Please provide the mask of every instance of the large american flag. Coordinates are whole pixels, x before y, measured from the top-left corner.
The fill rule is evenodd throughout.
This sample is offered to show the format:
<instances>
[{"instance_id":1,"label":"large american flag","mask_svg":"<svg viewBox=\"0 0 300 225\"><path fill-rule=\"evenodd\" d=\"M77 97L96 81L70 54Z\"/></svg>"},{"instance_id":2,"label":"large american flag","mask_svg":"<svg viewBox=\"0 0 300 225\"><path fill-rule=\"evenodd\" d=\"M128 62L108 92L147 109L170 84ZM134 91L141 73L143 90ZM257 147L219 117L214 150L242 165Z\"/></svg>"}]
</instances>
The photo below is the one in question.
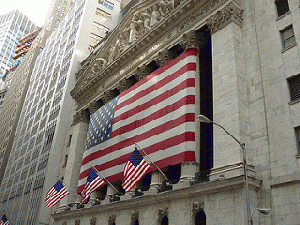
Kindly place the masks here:
<instances>
[{"instance_id":1,"label":"large american flag","mask_svg":"<svg viewBox=\"0 0 300 225\"><path fill-rule=\"evenodd\" d=\"M111 182L122 180L122 175L123 169L131 154L136 141L156 165L161 168L187 161L195 161L195 84L197 53L196 49L188 49L177 58L172 60L149 75L121 94L109 103L105 105L92 115L87 139L86 150L84 153L78 186L78 192L82 192L86 178L89 174L89 169L93 166L98 170ZM150 171L158 169L153 165L151 165Z\"/></svg>"},{"instance_id":2,"label":"large american flag","mask_svg":"<svg viewBox=\"0 0 300 225\"><path fill-rule=\"evenodd\" d=\"M60 180L47 192L45 200L48 207L52 207L58 203L59 201L67 195L69 195L69 194L68 190L64 187Z\"/></svg>"},{"instance_id":3,"label":"large american flag","mask_svg":"<svg viewBox=\"0 0 300 225\"><path fill-rule=\"evenodd\" d=\"M149 171L150 167L150 166L147 162L143 157L137 148L135 148L134 152L133 152L125 166L123 174L123 179L122 186L125 191L128 192L133 188L134 188L138 181L142 179L145 174Z\"/></svg>"},{"instance_id":4,"label":"large american flag","mask_svg":"<svg viewBox=\"0 0 300 225\"><path fill-rule=\"evenodd\" d=\"M10 224L5 214L1 217L0 221L0 225L10 225Z\"/></svg>"},{"instance_id":5,"label":"large american flag","mask_svg":"<svg viewBox=\"0 0 300 225\"><path fill-rule=\"evenodd\" d=\"M82 198L81 204L83 204L89 199L92 192L93 192L105 184L105 181L99 177L93 168L90 168L90 173L88 177L84 188L81 194L82 194L83 200Z\"/></svg>"}]
</instances>

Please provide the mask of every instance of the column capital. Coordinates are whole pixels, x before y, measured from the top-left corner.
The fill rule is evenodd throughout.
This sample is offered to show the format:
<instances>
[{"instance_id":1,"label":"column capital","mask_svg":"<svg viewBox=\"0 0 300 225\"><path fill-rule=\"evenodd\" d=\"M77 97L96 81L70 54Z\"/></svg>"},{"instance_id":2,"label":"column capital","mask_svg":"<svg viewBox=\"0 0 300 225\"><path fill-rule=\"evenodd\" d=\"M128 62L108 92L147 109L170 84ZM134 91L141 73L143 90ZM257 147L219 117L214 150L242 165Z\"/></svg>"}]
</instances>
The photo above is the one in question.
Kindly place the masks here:
<instances>
[{"instance_id":1,"label":"column capital","mask_svg":"<svg viewBox=\"0 0 300 225\"><path fill-rule=\"evenodd\" d=\"M81 111L77 111L73 118L73 125L75 125L79 123L80 122L90 123L89 122L90 120L90 116L88 112L86 111L88 110L79 110Z\"/></svg>"},{"instance_id":2,"label":"column capital","mask_svg":"<svg viewBox=\"0 0 300 225\"><path fill-rule=\"evenodd\" d=\"M167 49L163 49L165 50L160 51L156 57L155 56L155 61L159 67L163 66L164 65L171 60L172 60L172 56L171 52Z\"/></svg>"},{"instance_id":3,"label":"column capital","mask_svg":"<svg viewBox=\"0 0 300 225\"><path fill-rule=\"evenodd\" d=\"M128 89L133 85L134 81L135 80L130 79L126 79L126 78L122 80L118 83L117 88L118 89L120 93Z\"/></svg>"},{"instance_id":4,"label":"column capital","mask_svg":"<svg viewBox=\"0 0 300 225\"><path fill-rule=\"evenodd\" d=\"M236 23L237 25L242 26L242 22L243 18L242 19L243 14L243 10L242 10L236 6L236 5L231 2L229 4L219 11L214 15L213 15L207 19L207 24L212 34L216 32L224 27L232 21Z\"/></svg>"},{"instance_id":5,"label":"column capital","mask_svg":"<svg viewBox=\"0 0 300 225\"><path fill-rule=\"evenodd\" d=\"M135 76L138 81L139 81L145 77L150 74L150 70L147 65L143 64L143 65L137 68L135 72Z\"/></svg>"},{"instance_id":6,"label":"column capital","mask_svg":"<svg viewBox=\"0 0 300 225\"><path fill-rule=\"evenodd\" d=\"M102 105L102 104L96 101L92 101L94 102L91 102L88 108L90 113L90 115L97 111Z\"/></svg>"},{"instance_id":7,"label":"column capital","mask_svg":"<svg viewBox=\"0 0 300 225\"><path fill-rule=\"evenodd\" d=\"M200 48L200 43L199 38L197 34L194 30L192 30L187 33L183 34L179 42L180 46L185 50L189 49L190 48L196 48L198 51Z\"/></svg>"},{"instance_id":8,"label":"column capital","mask_svg":"<svg viewBox=\"0 0 300 225\"><path fill-rule=\"evenodd\" d=\"M104 104L108 103L110 101L115 97L115 93L111 90L107 90L109 91L105 91L102 96L101 98Z\"/></svg>"}]
</instances>

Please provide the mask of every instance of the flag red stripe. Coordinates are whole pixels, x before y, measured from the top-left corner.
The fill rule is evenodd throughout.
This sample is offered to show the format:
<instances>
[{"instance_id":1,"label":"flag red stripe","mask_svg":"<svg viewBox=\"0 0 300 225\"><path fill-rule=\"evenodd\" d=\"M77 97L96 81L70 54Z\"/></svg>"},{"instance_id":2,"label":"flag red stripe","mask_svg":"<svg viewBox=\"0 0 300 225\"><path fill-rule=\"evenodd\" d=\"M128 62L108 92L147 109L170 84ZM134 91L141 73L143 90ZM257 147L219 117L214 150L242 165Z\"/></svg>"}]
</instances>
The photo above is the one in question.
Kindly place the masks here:
<instances>
[{"instance_id":1,"label":"flag red stripe","mask_svg":"<svg viewBox=\"0 0 300 225\"><path fill-rule=\"evenodd\" d=\"M136 168L132 165L129 166L134 168L133 169L130 173L124 173L124 181L122 185L122 186L126 192L130 191L143 176L149 171L149 167L150 167L144 159L143 159L139 165Z\"/></svg>"},{"instance_id":2,"label":"flag red stripe","mask_svg":"<svg viewBox=\"0 0 300 225\"><path fill-rule=\"evenodd\" d=\"M152 78L159 75L164 72L178 63L182 60L189 56L197 56L197 50L195 49L188 49L175 59L168 62L163 66L159 68L146 77L130 88L122 92L122 95L125 95L138 87L146 83Z\"/></svg>"},{"instance_id":3,"label":"flag red stripe","mask_svg":"<svg viewBox=\"0 0 300 225\"><path fill-rule=\"evenodd\" d=\"M150 107L154 105L156 105L164 101L168 101L168 97L169 98L182 90L183 90L189 87L195 87L195 79L193 78L189 78L177 86L171 89L166 91L160 95L156 97L141 105L137 105L136 107L129 110L114 118L114 124L122 120L124 120L136 114L148 109ZM194 104L196 103L192 102L188 104ZM176 104L176 102L172 104L172 105Z\"/></svg>"},{"instance_id":4,"label":"flag red stripe","mask_svg":"<svg viewBox=\"0 0 300 225\"><path fill-rule=\"evenodd\" d=\"M67 195L69 195L69 193L66 188L63 188L58 192L57 193L53 186L52 188L48 191L49 195L47 193L46 199L46 203L48 207L52 207L58 203L61 199ZM50 190L52 189L53 187L53 190Z\"/></svg>"},{"instance_id":5,"label":"flag red stripe","mask_svg":"<svg viewBox=\"0 0 300 225\"><path fill-rule=\"evenodd\" d=\"M167 122L156 127L142 134L137 135L132 138L132 142L128 140L125 140L115 144L103 150L92 153L84 158L82 162L82 165L84 165L90 161L98 158L101 157L105 156L105 155L120 149L131 145L135 142L139 142L148 138L154 135L157 135L167 131L180 125L187 122L194 122L195 120L195 114L193 113L189 113L179 117L174 120L168 121ZM185 98L193 98L194 100L194 96L188 96Z\"/></svg>"},{"instance_id":6,"label":"flag red stripe","mask_svg":"<svg viewBox=\"0 0 300 225\"><path fill-rule=\"evenodd\" d=\"M155 162L155 163L159 168L163 168L166 163L173 165L180 163L184 160L185 161L195 161L195 152L193 151L186 151L179 154L171 156ZM122 172L115 174L111 176L106 177L106 179L110 182L114 182L118 180L122 180L123 172L122 170ZM153 170L157 170L157 168L152 164L150 164L150 168L148 172L155 171ZM83 189L85 184L78 186L77 191L79 194ZM99 168L99 171L101 167L102 169L102 165L94 166Z\"/></svg>"},{"instance_id":7,"label":"flag red stripe","mask_svg":"<svg viewBox=\"0 0 300 225\"><path fill-rule=\"evenodd\" d=\"M187 132L182 134L171 137L167 139L162 142L156 143L147 147L142 149L148 154L149 154L175 146L187 141L195 141L195 133L191 132ZM132 153L128 153L128 154L123 155L110 161L104 162L106 163L101 164L101 166L95 166L95 168L99 171L100 171L113 167L113 166L122 164L126 162L129 158L131 154ZM89 169L87 169L80 174L80 179L82 179L88 176L89 174Z\"/></svg>"},{"instance_id":8,"label":"flag red stripe","mask_svg":"<svg viewBox=\"0 0 300 225\"><path fill-rule=\"evenodd\" d=\"M173 60L149 75L127 90L121 93L116 108L111 138L107 143L100 144L85 152L80 177L79 186L78 191L84 187L83 181L88 175L86 168L90 166L94 166L113 182L121 179L123 166L130 156L129 147L133 146L134 142L141 142L143 148L150 156L152 155L156 164L160 167L177 164L186 161L195 161L195 133L193 124L195 121L195 83L197 55L197 49L189 49ZM124 178L140 178L130 173L138 174L142 171L131 170L128 166L125 170ZM151 166L150 170L155 170L158 168ZM130 188L131 184L127 187Z\"/></svg>"},{"instance_id":9,"label":"flag red stripe","mask_svg":"<svg viewBox=\"0 0 300 225\"><path fill-rule=\"evenodd\" d=\"M150 93L159 89L163 87L183 74L189 71L195 71L196 69L196 63L189 63L184 66L185 67L180 68L177 72L173 73L172 76L167 76L162 80L152 85L146 89L141 90L141 91L136 93L131 97L123 102L122 102L116 106L116 111L121 109L122 107L133 104L135 101L145 96L150 94ZM120 97L121 99L123 95L124 97L123 91L120 95ZM194 85L190 87L194 87L195 86L195 82L193 82ZM194 77L189 79L193 79L194 81ZM174 88L177 89L177 87ZM152 98L151 101L152 103Z\"/></svg>"},{"instance_id":10,"label":"flag red stripe","mask_svg":"<svg viewBox=\"0 0 300 225\"><path fill-rule=\"evenodd\" d=\"M170 113L175 111L185 105L195 104L195 96L188 96L184 97L177 102L171 105L168 105L163 108L144 118L140 120L136 120L133 122L117 129L111 134L111 138L112 138L119 135L124 134L145 125L146 124L158 119ZM133 115L139 112L131 112L131 113L127 113L121 115L125 117L127 116L127 115L132 113L132 115ZM150 105L146 104L140 107L150 107L151 103L148 104ZM135 109L131 110L134 111ZM137 111L139 110L138 108ZM121 118L124 119L126 118Z\"/></svg>"}]
</instances>

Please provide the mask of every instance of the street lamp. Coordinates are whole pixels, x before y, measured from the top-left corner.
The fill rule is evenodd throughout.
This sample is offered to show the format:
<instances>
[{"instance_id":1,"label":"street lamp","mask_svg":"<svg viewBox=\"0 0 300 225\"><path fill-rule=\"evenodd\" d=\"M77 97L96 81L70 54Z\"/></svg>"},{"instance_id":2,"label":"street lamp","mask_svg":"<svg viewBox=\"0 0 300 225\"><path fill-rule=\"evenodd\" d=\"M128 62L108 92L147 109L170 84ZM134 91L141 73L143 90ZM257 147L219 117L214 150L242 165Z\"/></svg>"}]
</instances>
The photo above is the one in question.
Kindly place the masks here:
<instances>
[{"instance_id":1,"label":"street lamp","mask_svg":"<svg viewBox=\"0 0 300 225\"><path fill-rule=\"evenodd\" d=\"M269 214L270 213L270 209L266 208L257 208L253 210L251 214L251 218L250 222L251 220L251 225L253 225L253 215L256 210L261 213L265 215Z\"/></svg>"},{"instance_id":2,"label":"street lamp","mask_svg":"<svg viewBox=\"0 0 300 225\"><path fill-rule=\"evenodd\" d=\"M249 187L248 180L246 164L246 155L245 144L240 142L239 140L232 135L222 126L214 122L203 115L200 115L196 117L200 122L209 123L211 123L222 128L225 132L226 134L230 136L240 145L242 149L243 159L243 167L245 179L245 185L246 197L247 215L248 224L250 224L252 225L251 220L250 200L249 195L249 190L248 185Z\"/></svg>"}]
</instances>

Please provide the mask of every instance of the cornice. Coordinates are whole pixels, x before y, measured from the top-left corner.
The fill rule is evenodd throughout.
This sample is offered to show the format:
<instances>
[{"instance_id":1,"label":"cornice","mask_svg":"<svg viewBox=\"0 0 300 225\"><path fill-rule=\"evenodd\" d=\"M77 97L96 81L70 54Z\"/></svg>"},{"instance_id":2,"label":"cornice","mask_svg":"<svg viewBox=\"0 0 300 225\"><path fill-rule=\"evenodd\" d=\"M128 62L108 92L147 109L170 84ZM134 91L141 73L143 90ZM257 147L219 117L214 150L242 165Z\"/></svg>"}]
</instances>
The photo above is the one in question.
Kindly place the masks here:
<instances>
[{"instance_id":1,"label":"cornice","mask_svg":"<svg viewBox=\"0 0 300 225\"><path fill-rule=\"evenodd\" d=\"M90 101L99 100L100 98L108 88L115 88L120 86L119 82L124 79L129 78L128 73L136 73L134 67L144 64L152 56L162 66L169 58L164 52L166 45L175 38L180 39L183 34L194 26L196 22L202 20L205 24L205 18L230 0L190 0L182 1L178 8L173 8L154 24L148 32L142 33L133 38L129 36L130 26L133 22L136 26L141 25L141 14L145 11L149 13L154 11L153 7L167 1L154 0L156 1L146 1L134 7L130 13L125 16L121 23L110 36L105 44L91 55L88 59L84 61L83 66L77 74L77 82L74 89L71 92L72 97L76 100L79 109L87 108ZM201 46L196 46L192 40L192 36L189 36L189 42L183 43L185 47L192 47L201 48ZM111 56L110 49L115 49L112 51L115 55ZM128 42L124 44L125 37ZM130 61L129 69L124 65L129 65ZM160 51L160 56L156 53ZM126 68L125 72L122 71Z\"/></svg>"},{"instance_id":2,"label":"cornice","mask_svg":"<svg viewBox=\"0 0 300 225\"><path fill-rule=\"evenodd\" d=\"M127 210L139 209L144 206L154 204L152 205L162 204L162 205L166 203L166 199L171 200L181 199L185 199L185 200L189 198L194 199L194 196L201 196L234 189L239 189L244 188L245 182L245 178L246 177L242 176L232 178L201 183L186 188L164 192L152 195L145 195L138 197L126 200L115 202L110 203L79 210L74 210L55 213L50 215L56 220L60 220L65 219L72 217L77 217L98 214L96 213L102 212L124 210L129 209ZM257 190L261 187L261 181L249 177L249 188ZM198 206L192 207L196 210L204 206L201 201ZM159 208L163 211L159 211L157 214L165 212L164 208Z\"/></svg>"}]
</instances>

